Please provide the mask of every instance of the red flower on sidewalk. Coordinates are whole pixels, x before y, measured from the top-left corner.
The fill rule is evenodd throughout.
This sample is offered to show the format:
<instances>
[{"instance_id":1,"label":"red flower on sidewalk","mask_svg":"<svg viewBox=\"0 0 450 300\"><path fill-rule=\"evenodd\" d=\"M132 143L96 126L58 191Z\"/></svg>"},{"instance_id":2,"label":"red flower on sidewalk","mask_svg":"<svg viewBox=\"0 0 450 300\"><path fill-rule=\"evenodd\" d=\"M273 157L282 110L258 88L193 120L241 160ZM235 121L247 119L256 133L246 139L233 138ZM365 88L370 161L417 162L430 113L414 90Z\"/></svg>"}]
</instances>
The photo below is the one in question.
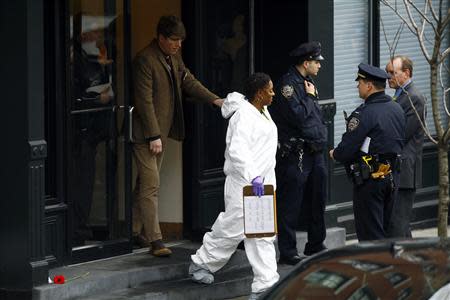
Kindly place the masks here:
<instances>
[{"instance_id":1,"label":"red flower on sidewalk","mask_svg":"<svg viewBox=\"0 0 450 300\"><path fill-rule=\"evenodd\" d=\"M65 277L62 275L58 275L54 276L53 280L54 284L64 284L65 282Z\"/></svg>"}]
</instances>

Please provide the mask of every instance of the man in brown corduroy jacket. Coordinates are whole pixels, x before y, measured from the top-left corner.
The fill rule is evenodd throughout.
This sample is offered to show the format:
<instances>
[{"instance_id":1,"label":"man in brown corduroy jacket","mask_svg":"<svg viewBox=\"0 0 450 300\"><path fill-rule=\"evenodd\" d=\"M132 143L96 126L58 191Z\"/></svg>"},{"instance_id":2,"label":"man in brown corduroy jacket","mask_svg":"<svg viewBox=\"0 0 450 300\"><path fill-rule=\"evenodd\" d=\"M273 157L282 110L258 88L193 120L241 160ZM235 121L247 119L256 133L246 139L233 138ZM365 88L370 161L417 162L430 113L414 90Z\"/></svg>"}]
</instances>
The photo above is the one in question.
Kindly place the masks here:
<instances>
[{"instance_id":1,"label":"man in brown corduroy jacket","mask_svg":"<svg viewBox=\"0 0 450 300\"><path fill-rule=\"evenodd\" d=\"M150 253L156 256L169 256L172 251L163 244L159 223L158 212L159 174L167 138L171 138L179 141L183 140L185 133L182 103L182 93L204 103L212 103L220 107L223 100L203 86L190 72L185 66L179 50L185 37L185 28L180 19L174 16L162 16L159 21L157 27L157 37L145 48L137 54L133 64L134 100L135 112L133 119L133 138L134 142L133 151L137 166L138 176L134 193L133 212L133 234L140 239L150 242L151 248Z\"/></svg>"}]
</instances>

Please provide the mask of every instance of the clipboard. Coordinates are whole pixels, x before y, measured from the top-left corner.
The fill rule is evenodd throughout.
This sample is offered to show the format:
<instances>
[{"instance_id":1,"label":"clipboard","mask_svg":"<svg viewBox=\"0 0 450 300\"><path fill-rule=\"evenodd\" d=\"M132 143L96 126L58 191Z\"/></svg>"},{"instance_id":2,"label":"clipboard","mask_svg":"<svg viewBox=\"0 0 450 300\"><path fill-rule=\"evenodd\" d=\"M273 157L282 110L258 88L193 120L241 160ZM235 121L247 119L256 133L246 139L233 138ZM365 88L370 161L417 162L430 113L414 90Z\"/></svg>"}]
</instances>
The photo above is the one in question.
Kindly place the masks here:
<instances>
[{"instance_id":1,"label":"clipboard","mask_svg":"<svg viewBox=\"0 0 450 300\"><path fill-rule=\"evenodd\" d=\"M264 196L258 197L253 194L252 186L244 186L243 191L243 204L244 226L244 233L247 238L270 237L277 234L276 204L276 196L273 185L264 185Z\"/></svg>"}]
</instances>

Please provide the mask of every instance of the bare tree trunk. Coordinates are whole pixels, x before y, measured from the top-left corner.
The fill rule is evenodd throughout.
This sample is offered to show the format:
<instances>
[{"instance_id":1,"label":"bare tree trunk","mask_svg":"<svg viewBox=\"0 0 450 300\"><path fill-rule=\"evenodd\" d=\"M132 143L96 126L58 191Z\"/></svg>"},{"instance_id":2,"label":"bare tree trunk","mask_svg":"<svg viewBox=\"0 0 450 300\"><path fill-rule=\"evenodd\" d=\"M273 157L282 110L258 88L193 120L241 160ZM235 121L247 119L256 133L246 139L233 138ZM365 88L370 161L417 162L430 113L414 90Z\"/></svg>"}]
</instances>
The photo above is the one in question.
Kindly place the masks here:
<instances>
[{"instance_id":1,"label":"bare tree trunk","mask_svg":"<svg viewBox=\"0 0 450 300\"><path fill-rule=\"evenodd\" d=\"M448 163L448 144L439 144L438 149L439 178L439 192L438 215L438 237L447 237L448 216L449 194L449 186Z\"/></svg>"},{"instance_id":2,"label":"bare tree trunk","mask_svg":"<svg viewBox=\"0 0 450 300\"><path fill-rule=\"evenodd\" d=\"M438 85L438 70L443 65L445 67L447 74L450 73L448 67L445 62L450 56L450 46L441 51L441 46L450 26L450 9L442 5L446 2L440 0L438 11L434 6L431 0L426 0L422 11L412 0L404 0L398 2L403 2L406 12L406 16L397 7L397 0L380 0L385 6L389 7L418 39L418 43L423 54L430 67L430 83L432 112L437 138L432 137L429 133L429 131L425 131L432 142L437 145L439 174L438 225L438 237L447 237L449 202L449 174L448 157L450 134L450 123L448 119L449 115L446 100L443 105L447 114L445 117L441 117L441 105L438 90L442 88L444 101L449 90L448 86ZM399 36L403 25L401 25L394 38L393 49L394 51L399 40ZM425 28L429 24L433 30L431 34L432 40L427 36ZM430 56L429 46L433 44L433 51ZM391 47L386 39L388 45L391 53ZM421 21L417 22L416 17ZM448 124L444 128L443 124Z\"/></svg>"},{"instance_id":3,"label":"bare tree trunk","mask_svg":"<svg viewBox=\"0 0 450 300\"><path fill-rule=\"evenodd\" d=\"M438 86L437 82L438 80L438 68L434 62L436 57L434 54L432 63L430 65L430 78L431 96L433 112L433 118L435 125L438 141L437 149L438 153L439 179L438 215L437 228L439 237L447 237L449 195L448 150L449 150L448 143L445 139L445 132L442 125L438 101L439 101L438 92L437 94Z\"/></svg>"},{"instance_id":4,"label":"bare tree trunk","mask_svg":"<svg viewBox=\"0 0 450 300\"><path fill-rule=\"evenodd\" d=\"M443 138L444 134L444 127L443 129L441 118L439 106L438 85L438 68L435 63L431 63L433 64L430 64L430 83L431 99L433 119L435 124L436 132L438 141L441 142Z\"/></svg>"}]
</instances>

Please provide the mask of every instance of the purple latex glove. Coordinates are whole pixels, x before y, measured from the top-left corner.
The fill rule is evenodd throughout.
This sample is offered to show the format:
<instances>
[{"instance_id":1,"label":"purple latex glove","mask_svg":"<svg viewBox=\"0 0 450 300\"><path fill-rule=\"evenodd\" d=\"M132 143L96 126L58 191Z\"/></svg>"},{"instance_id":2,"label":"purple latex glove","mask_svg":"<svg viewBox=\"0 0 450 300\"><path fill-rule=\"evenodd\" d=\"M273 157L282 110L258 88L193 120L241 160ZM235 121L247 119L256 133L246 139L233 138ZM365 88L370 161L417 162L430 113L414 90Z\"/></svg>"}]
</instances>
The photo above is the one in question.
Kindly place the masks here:
<instances>
[{"instance_id":1,"label":"purple latex glove","mask_svg":"<svg viewBox=\"0 0 450 300\"><path fill-rule=\"evenodd\" d=\"M264 184L263 186L264 179L260 176L256 176L251 182L253 187L253 191L254 195L260 197L263 195L264 195Z\"/></svg>"}]
</instances>

